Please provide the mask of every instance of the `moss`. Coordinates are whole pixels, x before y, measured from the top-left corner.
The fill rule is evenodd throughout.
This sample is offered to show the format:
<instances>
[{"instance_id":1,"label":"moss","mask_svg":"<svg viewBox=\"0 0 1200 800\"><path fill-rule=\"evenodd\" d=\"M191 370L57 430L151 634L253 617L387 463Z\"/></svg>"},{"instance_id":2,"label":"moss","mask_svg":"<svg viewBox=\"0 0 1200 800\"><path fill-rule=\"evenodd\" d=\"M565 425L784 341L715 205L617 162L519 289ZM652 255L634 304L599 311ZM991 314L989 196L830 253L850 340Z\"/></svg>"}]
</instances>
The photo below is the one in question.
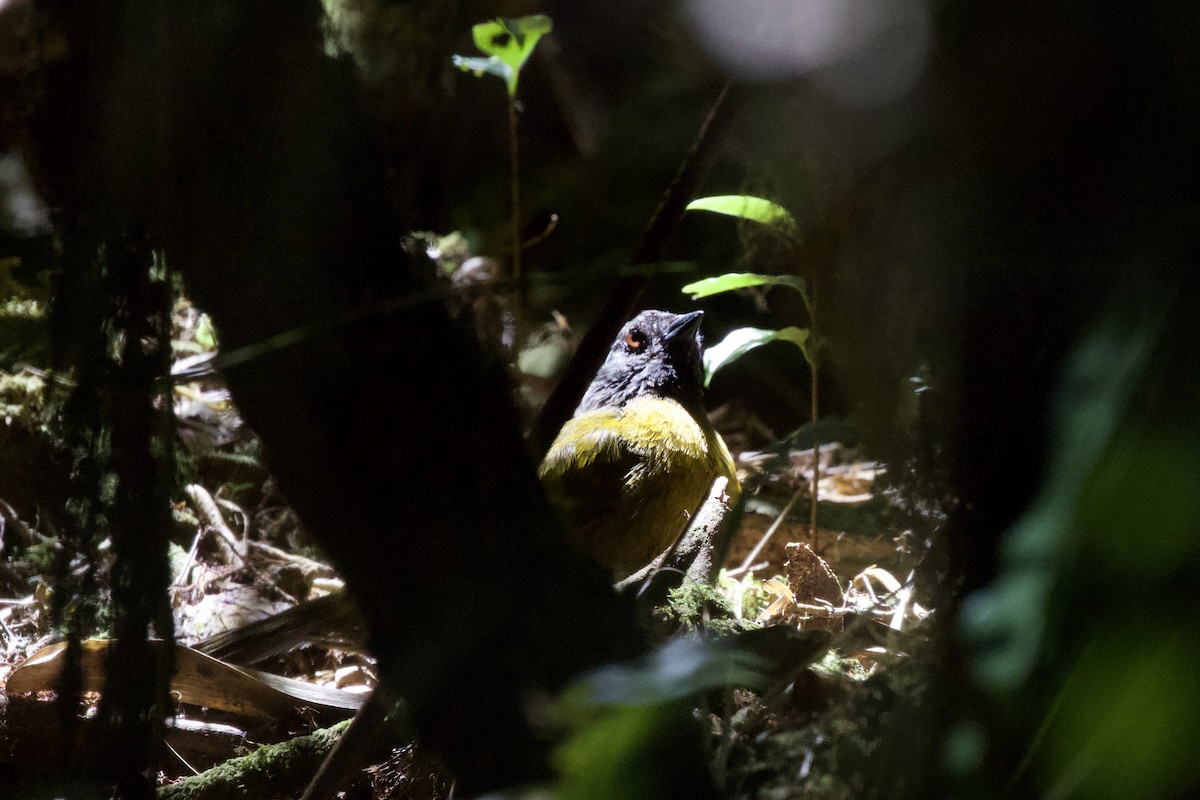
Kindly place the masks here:
<instances>
[{"instance_id":1,"label":"moss","mask_svg":"<svg viewBox=\"0 0 1200 800\"><path fill-rule=\"evenodd\" d=\"M737 619L729 599L716 587L692 581L686 581L681 585L669 591L667 604L655 610L664 621L678 623L690 631L702 627L713 634L721 635L757 627L754 623Z\"/></svg>"},{"instance_id":2,"label":"moss","mask_svg":"<svg viewBox=\"0 0 1200 800\"><path fill-rule=\"evenodd\" d=\"M349 722L345 722L275 745L266 745L248 756L232 759L205 772L159 788L157 796L160 800L216 800L220 798L252 798L266 800L299 796Z\"/></svg>"}]
</instances>

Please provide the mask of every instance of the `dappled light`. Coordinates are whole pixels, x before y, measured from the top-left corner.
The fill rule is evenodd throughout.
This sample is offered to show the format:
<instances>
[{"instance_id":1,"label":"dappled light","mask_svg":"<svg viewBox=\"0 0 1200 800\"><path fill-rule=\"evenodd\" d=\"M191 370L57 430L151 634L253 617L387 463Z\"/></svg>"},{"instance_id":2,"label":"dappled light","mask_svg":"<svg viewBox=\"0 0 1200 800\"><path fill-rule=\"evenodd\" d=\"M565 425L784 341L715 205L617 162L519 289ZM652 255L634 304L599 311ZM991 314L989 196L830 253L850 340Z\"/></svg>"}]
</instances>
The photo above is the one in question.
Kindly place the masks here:
<instances>
[{"instance_id":1,"label":"dappled light","mask_svg":"<svg viewBox=\"0 0 1200 800\"><path fill-rule=\"evenodd\" d=\"M931 11L924 0L879 3L868 0L755 0L733 3L722 0L689 0L684 5L702 43L716 60L744 78L761 80L806 77L844 103L856 106L875 106L898 100L913 89L925 70L932 44Z\"/></svg>"}]
</instances>

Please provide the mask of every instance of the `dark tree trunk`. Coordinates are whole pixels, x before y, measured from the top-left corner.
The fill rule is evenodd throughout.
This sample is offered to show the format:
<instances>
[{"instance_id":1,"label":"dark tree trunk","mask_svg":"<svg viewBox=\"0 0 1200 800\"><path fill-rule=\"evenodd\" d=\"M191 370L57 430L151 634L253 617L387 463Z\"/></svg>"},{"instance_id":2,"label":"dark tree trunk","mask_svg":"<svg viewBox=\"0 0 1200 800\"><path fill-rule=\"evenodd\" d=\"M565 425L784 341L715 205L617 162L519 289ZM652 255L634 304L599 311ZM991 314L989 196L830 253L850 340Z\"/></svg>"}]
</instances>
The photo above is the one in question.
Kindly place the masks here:
<instances>
[{"instance_id":1,"label":"dark tree trunk","mask_svg":"<svg viewBox=\"0 0 1200 800\"><path fill-rule=\"evenodd\" d=\"M446 756L466 793L545 776L548 742L531 730L524 713L530 694L555 690L582 670L635 653L641 644L630 611L619 604L602 575L569 551L545 503L522 439L503 367L486 361L472 331L449 317L428 275L402 254L380 153L352 71L322 53L319 3L314 2L225 2L197 4L125 3L100 9L47 2L69 45L68 58L47 69L45 101L34 133L42 170L66 237L90 215L134 207L148 211L150 234L182 273L193 299L215 319L224 352L249 355L226 374L243 416L262 439L279 486L346 578L372 626L372 645L389 683L411 704L420 736Z\"/></svg>"}]
</instances>

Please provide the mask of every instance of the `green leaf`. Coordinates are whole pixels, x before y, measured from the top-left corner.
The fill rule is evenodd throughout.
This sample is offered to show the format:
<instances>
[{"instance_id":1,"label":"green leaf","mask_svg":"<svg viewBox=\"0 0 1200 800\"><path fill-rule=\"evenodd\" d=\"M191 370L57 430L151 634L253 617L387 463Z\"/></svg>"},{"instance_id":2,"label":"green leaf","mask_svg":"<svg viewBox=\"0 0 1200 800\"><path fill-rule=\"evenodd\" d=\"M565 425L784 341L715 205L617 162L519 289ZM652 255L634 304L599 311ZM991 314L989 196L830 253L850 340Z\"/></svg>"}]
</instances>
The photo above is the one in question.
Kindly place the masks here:
<instances>
[{"instance_id":1,"label":"green leaf","mask_svg":"<svg viewBox=\"0 0 1200 800\"><path fill-rule=\"evenodd\" d=\"M705 386L709 384L714 373L719 369L753 349L773 341L788 341L799 347L807 360L811 363L811 354L809 348L809 330L790 326L779 330L773 330L748 327L733 330L720 342L708 348L703 355L705 371Z\"/></svg>"},{"instance_id":2,"label":"green leaf","mask_svg":"<svg viewBox=\"0 0 1200 800\"><path fill-rule=\"evenodd\" d=\"M475 46L490 58L485 59L454 56L453 61L458 68L480 75L485 73L499 76L505 80L510 96L516 95L520 71L542 36L551 32L552 26L550 18L542 13L518 18L501 18L473 26L472 33Z\"/></svg>"},{"instance_id":3,"label":"green leaf","mask_svg":"<svg viewBox=\"0 0 1200 800\"><path fill-rule=\"evenodd\" d=\"M729 291L763 285L780 285L792 287L804 294L807 302L806 284L802 278L789 275L768 275L749 273L729 273L700 280L682 287L681 291L692 295L692 299L698 299Z\"/></svg>"},{"instance_id":4,"label":"green leaf","mask_svg":"<svg viewBox=\"0 0 1200 800\"><path fill-rule=\"evenodd\" d=\"M745 195L723 195L696 199L686 206L686 210L703 210L733 216L767 225L781 228L790 232L796 229L796 221L788 211L781 206L763 198Z\"/></svg>"},{"instance_id":5,"label":"green leaf","mask_svg":"<svg viewBox=\"0 0 1200 800\"><path fill-rule=\"evenodd\" d=\"M553 796L566 800L636 800L640 798L662 796L662 773L682 760L680 752L681 732L691 733L693 749L700 738L695 735L689 708L678 701L671 703L611 708L582 726L556 748L554 762L560 776ZM696 758L698 769L703 761Z\"/></svg>"},{"instance_id":6,"label":"green leaf","mask_svg":"<svg viewBox=\"0 0 1200 800\"><path fill-rule=\"evenodd\" d=\"M210 317L206 314L201 313L195 333L195 338L198 344L207 350L215 349L217 346L217 338L216 331Z\"/></svg>"},{"instance_id":7,"label":"green leaf","mask_svg":"<svg viewBox=\"0 0 1200 800\"><path fill-rule=\"evenodd\" d=\"M635 661L604 666L586 675L582 681L588 703L599 706L648 705L684 698L720 686L761 686L764 663L758 656L727 647L724 643L684 637L671 640L645 656Z\"/></svg>"},{"instance_id":8,"label":"green leaf","mask_svg":"<svg viewBox=\"0 0 1200 800\"><path fill-rule=\"evenodd\" d=\"M647 797L710 797L712 781L705 767L709 758L695 729L696 696L719 687L741 686L762 688L769 663L733 642L689 637L674 639L636 661L605 666L576 681L559 699L551 712L570 734L556 749L553 760L561 776L553 794L560 800L640 800Z\"/></svg>"}]
</instances>

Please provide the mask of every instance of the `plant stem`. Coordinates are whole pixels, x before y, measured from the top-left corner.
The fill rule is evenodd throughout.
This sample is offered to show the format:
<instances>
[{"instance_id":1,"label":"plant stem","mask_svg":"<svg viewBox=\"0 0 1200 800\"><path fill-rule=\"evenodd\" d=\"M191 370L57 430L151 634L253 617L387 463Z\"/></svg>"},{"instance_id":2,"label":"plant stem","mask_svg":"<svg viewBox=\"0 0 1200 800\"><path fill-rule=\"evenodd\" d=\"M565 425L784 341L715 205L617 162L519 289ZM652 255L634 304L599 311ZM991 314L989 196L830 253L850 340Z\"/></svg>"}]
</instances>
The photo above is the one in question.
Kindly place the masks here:
<instances>
[{"instance_id":1,"label":"plant stem","mask_svg":"<svg viewBox=\"0 0 1200 800\"><path fill-rule=\"evenodd\" d=\"M516 290L516 306L519 313L524 295L524 285L522 281L520 226L520 193L517 130L517 109L515 96L508 94L509 147L511 178L510 182L511 194L512 277Z\"/></svg>"},{"instance_id":2,"label":"plant stem","mask_svg":"<svg viewBox=\"0 0 1200 800\"><path fill-rule=\"evenodd\" d=\"M819 414L818 392L819 340L817 334L817 289L815 279L811 286L810 330L811 354L810 358L812 423L815 432ZM814 437L812 482L811 489L810 534L815 551L817 547L818 492L820 476L820 464L821 444L818 438Z\"/></svg>"}]
</instances>

